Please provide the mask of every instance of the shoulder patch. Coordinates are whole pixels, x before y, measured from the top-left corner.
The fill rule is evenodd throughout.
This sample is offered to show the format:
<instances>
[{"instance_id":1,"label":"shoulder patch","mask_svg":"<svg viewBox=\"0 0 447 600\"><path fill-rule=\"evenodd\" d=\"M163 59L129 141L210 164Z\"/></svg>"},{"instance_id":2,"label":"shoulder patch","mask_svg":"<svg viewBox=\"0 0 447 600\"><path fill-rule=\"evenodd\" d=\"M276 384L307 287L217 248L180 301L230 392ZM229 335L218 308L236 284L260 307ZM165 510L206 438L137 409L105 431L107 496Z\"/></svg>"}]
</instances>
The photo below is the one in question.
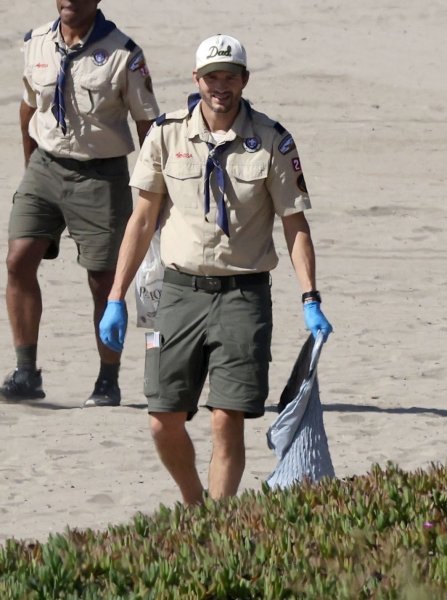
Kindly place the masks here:
<instances>
[{"instance_id":1,"label":"shoulder patch","mask_svg":"<svg viewBox=\"0 0 447 600\"><path fill-rule=\"evenodd\" d=\"M24 40L25 42L31 39L33 31L31 28L24 36Z\"/></svg>"},{"instance_id":2,"label":"shoulder patch","mask_svg":"<svg viewBox=\"0 0 447 600\"><path fill-rule=\"evenodd\" d=\"M129 38L126 43L125 46L126 49L131 52L136 48L136 43L130 38Z\"/></svg>"},{"instance_id":3,"label":"shoulder patch","mask_svg":"<svg viewBox=\"0 0 447 600\"><path fill-rule=\"evenodd\" d=\"M128 67L131 72L135 71L141 68L145 65L145 60L144 55L142 50L140 50L129 62Z\"/></svg>"},{"instance_id":4,"label":"shoulder patch","mask_svg":"<svg viewBox=\"0 0 447 600\"><path fill-rule=\"evenodd\" d=\"M292 136L289 132L281 141L278 146L278 149L280 153L284 155L287 154L297 147L296 146Z\"/></svg>"},{"instance_id":5,"label":"shoulder patch","mask_svg":"<svg viewBox=\"0 0 447 600\"><path fill-rule=\"evenodd\" d=\"M277 132L281 135L285 133L286 129L278 122L275 122L274 127Z\"/></svg>"}]
</instances>

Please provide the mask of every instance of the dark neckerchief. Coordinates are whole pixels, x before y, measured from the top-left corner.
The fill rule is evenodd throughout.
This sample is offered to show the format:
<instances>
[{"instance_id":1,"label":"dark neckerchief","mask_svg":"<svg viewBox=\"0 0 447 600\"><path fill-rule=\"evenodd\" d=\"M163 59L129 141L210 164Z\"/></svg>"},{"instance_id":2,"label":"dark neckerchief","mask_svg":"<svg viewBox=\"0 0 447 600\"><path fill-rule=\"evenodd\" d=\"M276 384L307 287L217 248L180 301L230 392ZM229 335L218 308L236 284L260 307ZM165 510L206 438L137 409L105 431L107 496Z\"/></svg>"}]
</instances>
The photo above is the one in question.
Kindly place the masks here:
<instances>
[{"instance_id":1,"label":"dark neckerchief","mask_svg":"<svg viewBox=\"0 0 447 600\"><path fill-rule=\"evenodd\" d=\"M217 206L217 223L226 235L230 237L227 211L225 201L225 171L219 161L219 156L221 156L225 149L231 144L233 140L217 145L207 142L209 153L206 163L204 193L204 210L206 220L210 210L210 181L211 173L215 170L216 178L219 194L216 200Z\"/></svg>"},{"instance_id":2,"label":"dark neckerchief","mask_svg":"<svg viewBox=\"0 0 447 600\"><path fill-rule=\"evenodd\" d=\"M219 195L216 200L217 206L217 223L226 235L230 238L228 216L225 201L225 171L219 161L219 158L232 142L233 140L217 145L207 142L209 153L206 164L205 172L204 191L204 204L205 220L210 210L210 181L211 173L215 171ZM195 93L188 96L188 110L190 115L201 99L200 94ZM249 117L251 118L252 112L250 104L244 99L242 99L247 111Z\"/></svg>"},{"instance_id":3,"label":"dark neckerchief","mask_svg":"<svg viewBox=\"0 0 447 600\"><path fill-rule=\"evenodd\" d=\"M65 104L64 91L67 71L71 61L82 53L89 47L106 36L114 30L116 26L113 22L106 20L101 10L98 9L96 15L93 28L86 42L78 49L71 51L67 51L56 43L56 48L61 56L60 69L57 77L54 97L51 109L58 125L65 136L67 128L65 118ZM60 23L60 17L52 24L52 31L56 31Z\"/></svg>"}]
</instances>

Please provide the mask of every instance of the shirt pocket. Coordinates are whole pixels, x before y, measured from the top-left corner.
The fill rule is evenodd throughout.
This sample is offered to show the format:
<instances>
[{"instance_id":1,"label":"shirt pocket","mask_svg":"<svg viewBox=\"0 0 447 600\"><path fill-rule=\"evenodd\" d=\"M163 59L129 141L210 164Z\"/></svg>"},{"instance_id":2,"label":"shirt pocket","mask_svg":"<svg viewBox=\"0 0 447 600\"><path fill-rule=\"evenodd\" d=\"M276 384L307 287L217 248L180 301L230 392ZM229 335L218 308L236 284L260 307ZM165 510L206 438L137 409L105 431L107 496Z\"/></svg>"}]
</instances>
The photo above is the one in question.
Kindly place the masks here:
<instances>
[{"instance_id":1,"label":"shirt pocket","mask_svg":"<svg viewBox=\"0 0 447 600\"><path fill-rule=\"evenodd\" d=\"M179 159L176 161L168 161L164 167L163 172L168 193L173 204L182 208L194 208L203 207L204 201L203 168L200 163L196 163L186 162L187 159L183 159L184 163Z\"/></svg>"},{"instance_id":2,"label":"shirt pocket","mask_svg":"<svg viewBox=\"0 0 447 600\"><path fill-rule=\"evenodd\" d=\"M152 396L157 397L159 394L159 381L160 359L160 353L161 349L158 347L146 349L145 354L144 383L144 394L147 398Z\"/></svg>"},{"instance_id":3,"label":"shirt pocket","mask_svg":"<svg viewBox=\"0 0 447 600\"><path fill-rule=\"evenodd\" d=\"M254 162L242 164L235 164L227 165L227 172L233 184L236 200L239 204L247 205L258 200L260 195L265 195L266 191L265 183L268 175L269 165L267 161Z\"/></svg>"},{"instance_id":4,"label":"shirt pocket","mask_svg":"<svg viewBox=\"0 0 447 600\"><path fill-rule=\"evenodd\" d=\"M116 102L118 94L117 87L105 74L101 76L97 73L82 76L76 86L76 97L79 113L86 115L92 115L106 111L116 109Z\"/></svg>"},{"instance_id":5,"label":"shirt pocket","mask_svg":"<svg viewBox=\"0 0 447 600\"><path fill-rule=\"evenodd\" d=\"M56 83L56 73L52 72L47 69L38 68L34 68L31 73L32 83L33 89L36 95L36 99L37 109L42 112L47 112L50 108L53 102L55 93Z\"/></svg>"}]
</instances>

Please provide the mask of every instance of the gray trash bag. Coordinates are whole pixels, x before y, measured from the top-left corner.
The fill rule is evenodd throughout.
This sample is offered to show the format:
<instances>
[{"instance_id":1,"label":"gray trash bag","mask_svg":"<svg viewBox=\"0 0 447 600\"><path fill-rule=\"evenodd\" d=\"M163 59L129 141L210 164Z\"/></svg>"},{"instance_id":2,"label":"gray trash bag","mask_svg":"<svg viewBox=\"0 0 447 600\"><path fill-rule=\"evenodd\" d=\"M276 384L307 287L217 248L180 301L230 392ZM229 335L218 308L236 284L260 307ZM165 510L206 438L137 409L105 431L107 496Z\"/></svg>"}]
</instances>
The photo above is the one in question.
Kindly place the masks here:
<instances>
[{"instance_id":1,"label":"gray trash bag","mask_svg":"<svg viewBox=\"0 0 447 600\"><path fill-rule=\"evenodd\" d=\"M307 479L315 483L322 478L335 476L323 422L323 416L318 387L317 365L323 344L323 335L318 333L315 343L312 335L310 335L300 352L286 386L283 391L278 408L280 413L267 432L267 441L269 448L274 450L279 461L275 469L266 481L271 488L275 487L286 488L297 482Z\"/></svg>"}]
</instances>

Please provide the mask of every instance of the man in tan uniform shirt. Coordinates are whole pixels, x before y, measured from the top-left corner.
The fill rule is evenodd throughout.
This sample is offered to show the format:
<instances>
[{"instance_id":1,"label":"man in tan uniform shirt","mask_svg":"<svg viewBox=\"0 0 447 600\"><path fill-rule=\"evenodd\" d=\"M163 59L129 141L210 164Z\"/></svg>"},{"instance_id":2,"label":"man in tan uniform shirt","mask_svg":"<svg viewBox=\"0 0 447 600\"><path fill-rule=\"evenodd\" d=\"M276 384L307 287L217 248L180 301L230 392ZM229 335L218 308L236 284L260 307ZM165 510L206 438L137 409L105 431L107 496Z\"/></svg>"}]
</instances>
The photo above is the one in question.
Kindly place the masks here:
<instances>
[{"instance_id":1,"label":"man in tan uniform shirt","mask_svg":"<svg viewBox=\"0 0 447 600\"><path fill-rule=\"evenodd\" d=\"M115 279L100 327L101 341L118 351L122 348L127 324L124 296L149 245L157 223L161 231L161 253L166 269L154 333L147 335L145 377L145 386L153 438L162 461L178 485L185 504L198 503L203 500L203 488L195 466L195 451L184 424L196 413L205 378L208 374L210 390L206 405L210 409L213 446L208 485L211 497L218 498L236 494L245 467L244 418L262 416L268 392L268 374L272 326L272 314L269 273L278 263L272 236L275 214L281 218L292 262L303 293L305 323L314 335L321 329L326 340L332 329L320 308L321 299L315 282L315 257L309 227L303 211L311 208L299 157L292 136L278 123L252 108L241 95L249 79L245 48L232 36L218 35L207 39L198 47L193 78L200 93L191 95L185 108L158 118L144 142L130 184L140 190L138 203L127 227L120 251Z\"/></svg>"},{"instance_id":2,"label":"man in tan uniform shirt","mask_svg":"<svg viewBox=\"0 0 447 600\"><path fill-rule=\"evenodd\" d=\"M58 19L28 33L25 37L24 93L20 113L26 171L14 198L9 227L7 303L18 366L5 380L0 390L0 396L12 401L43 398L42 377L36 366L37 348L42 302L37 273L41 260L55 258L59 251L60 237L66 226L78 248L78 263L86 269L94 304L94 322L101 368L93 392L84 406L119 405L121 397L118 381L120 354L103 345L96 330L113 280L119 246L133 205L126 156L135 149L127 120L129 111L136 124L140 145L158 111L143 51L97 9L100 0L76 2L57 0Z\"/></svg>"}]
</instances>

